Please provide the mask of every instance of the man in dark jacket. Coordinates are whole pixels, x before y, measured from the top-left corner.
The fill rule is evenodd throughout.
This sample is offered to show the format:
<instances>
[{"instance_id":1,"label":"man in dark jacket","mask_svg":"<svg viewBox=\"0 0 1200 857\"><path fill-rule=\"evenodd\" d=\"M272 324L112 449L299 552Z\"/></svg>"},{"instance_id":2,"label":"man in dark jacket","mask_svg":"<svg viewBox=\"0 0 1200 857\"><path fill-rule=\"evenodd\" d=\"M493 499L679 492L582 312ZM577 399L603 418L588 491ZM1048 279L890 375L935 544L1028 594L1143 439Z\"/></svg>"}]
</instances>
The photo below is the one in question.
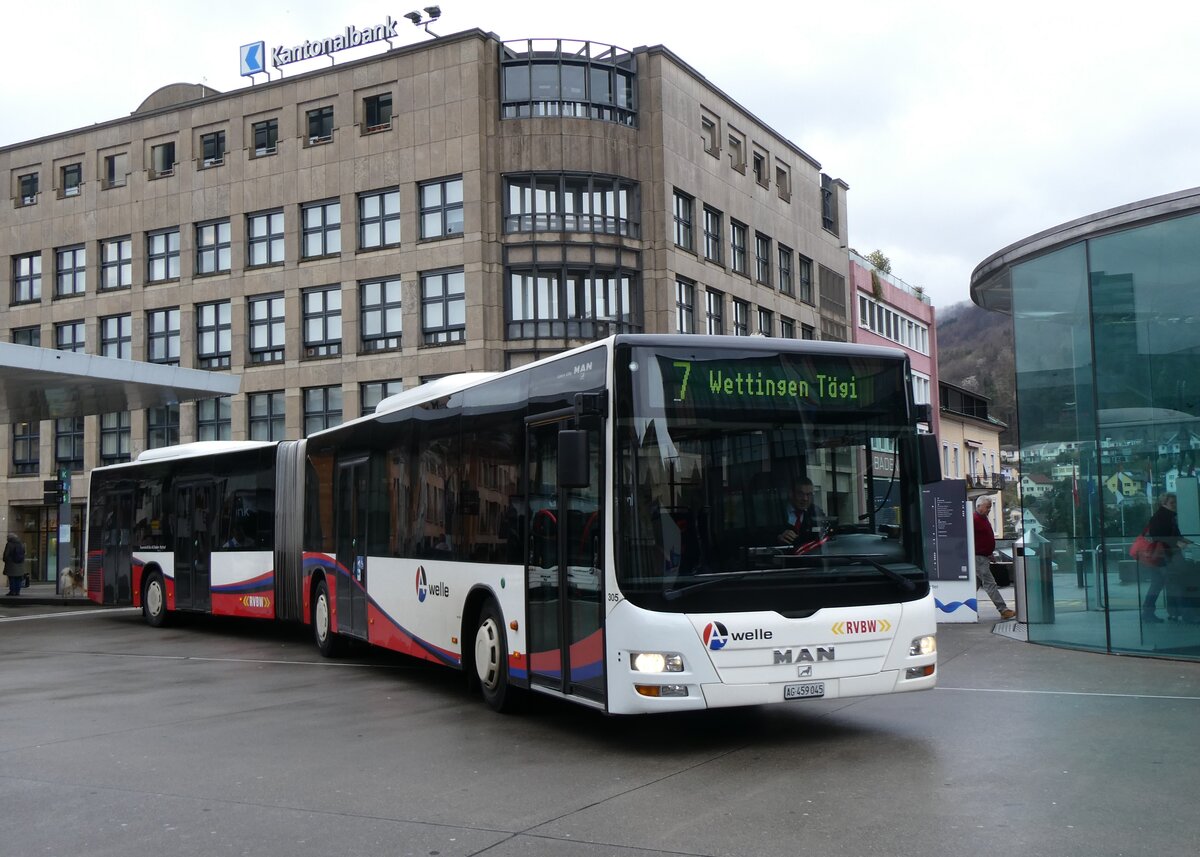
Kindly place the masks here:
<instances>
[{"instance_id":1,"label":"man in dark jacket","mask_svg":"<svg viewBox=\"0 0 1200 857\"><path fill-rule=\"evenodd\" d=\"M981 497L977 502L973 517L974 531L974 548L977 583L979 587L983 588L998 610L1002 620L1015 618L1015 611L1009 609L1000 592L990 568L990 558L995 550L995 535L988 517L993 501L988 497Z\"/></svg>"},{"instance_id":2,"label":"man in dark jacket","mask_svg":"<svg viewBox=\"0 0 1200 857\"><path fill-rule=\"evenodd\" d=\"M25 571L25 549L18 537L14 534L9 534L3 553L3 573L9 579L7 596L16 596L20 594L20 589L24 579Z\"/></svg>"}]
</instances>

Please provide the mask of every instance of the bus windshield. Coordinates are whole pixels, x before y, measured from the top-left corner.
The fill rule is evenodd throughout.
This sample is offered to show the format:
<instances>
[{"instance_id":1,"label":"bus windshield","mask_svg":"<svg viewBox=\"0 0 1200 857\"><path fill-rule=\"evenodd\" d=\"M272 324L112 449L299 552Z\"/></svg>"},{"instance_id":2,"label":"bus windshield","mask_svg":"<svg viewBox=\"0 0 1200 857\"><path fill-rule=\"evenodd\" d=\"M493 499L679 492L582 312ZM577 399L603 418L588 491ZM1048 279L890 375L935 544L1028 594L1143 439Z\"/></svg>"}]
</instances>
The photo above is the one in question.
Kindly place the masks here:
<instances>
[{"instance_id":1,"label":"bus windshield","mask_svg":"<svg viewBox=\"0 0 1200 857\"><path fill-rule=\"evenodd\" d=\"M910 414L906 365L901 357L879 352L847 355L795 343L774 351L764 343L737 349L628 348L617 356L618 582L626 598L648 609L681 612L721 609L769 610L804 616L824 607L916 600L929 592L923 569L914 424Z\"/></svg>"}]
</instances>

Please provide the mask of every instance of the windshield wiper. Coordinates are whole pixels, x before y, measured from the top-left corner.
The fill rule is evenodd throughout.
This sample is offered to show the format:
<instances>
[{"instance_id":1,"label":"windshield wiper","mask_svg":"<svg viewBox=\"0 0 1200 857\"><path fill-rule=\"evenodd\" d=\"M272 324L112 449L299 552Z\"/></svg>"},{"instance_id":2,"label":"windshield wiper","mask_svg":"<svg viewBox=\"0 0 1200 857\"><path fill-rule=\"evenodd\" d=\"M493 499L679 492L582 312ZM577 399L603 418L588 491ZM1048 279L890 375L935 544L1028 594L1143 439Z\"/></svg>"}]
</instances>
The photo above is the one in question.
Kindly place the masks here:
<instances>
[{"instance_id":1,"label":"windshield wiper","mask_svg":"<svg viewBox=\"0 0 1200 857\"><path fill-rule=\"evenodd\" d=\"M917 585L909 578L897 572L870 556L858 554L860 555L850 555L827 557L831 560L844 560L866 564L876 569L885 576L899 584L906 591L911 592L917 590Z\"/></svg>"},{"instance_id":2,"label":"windshield wiper","mask_svg":"<svg viewBox=\"0 0 1200 857\"><path fill-rule=\"evenodd\" d=\"M703 580L678 588L664 591L665 600L675 600L690 592L723 582L734 581L753 575L776 573L779 569L752 569L734 572L717 573L705 576Z\"/></svg>"}]
</instances>

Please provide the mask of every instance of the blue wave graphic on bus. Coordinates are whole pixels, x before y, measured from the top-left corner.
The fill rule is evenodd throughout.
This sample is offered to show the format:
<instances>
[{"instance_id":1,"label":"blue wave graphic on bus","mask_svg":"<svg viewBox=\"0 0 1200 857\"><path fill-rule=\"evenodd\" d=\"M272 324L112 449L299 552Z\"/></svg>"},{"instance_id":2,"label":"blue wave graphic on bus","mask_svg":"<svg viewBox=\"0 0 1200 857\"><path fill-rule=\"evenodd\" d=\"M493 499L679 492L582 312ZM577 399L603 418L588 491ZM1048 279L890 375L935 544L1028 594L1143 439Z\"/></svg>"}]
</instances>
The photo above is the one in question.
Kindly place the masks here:
<instances>
[{"instance_id":1,"label":"blue wave graphic on bus","mask_svg":"<svg viewBox=\"0 0 1200 857\"><path fill-rule=\"evenodd\" d=\"M224 594L254 593L274 590L274 572L270 571L250 580L229 584L215 585L211 587L212 592Z\"/></svg>"},{"instance_id":2,"label":"blue wave graphic on bus","mask_svg":"<svg viewBox=\"0 0 1200 857\"><path fill-rule=\"evenodd\" d=\"M945 613L952 613L964 606L975 612L978 612L978 604L977 599L971 598L961 602L956 601L944 604L935 598L935 607Z\"/></svg>"}]
</instances>

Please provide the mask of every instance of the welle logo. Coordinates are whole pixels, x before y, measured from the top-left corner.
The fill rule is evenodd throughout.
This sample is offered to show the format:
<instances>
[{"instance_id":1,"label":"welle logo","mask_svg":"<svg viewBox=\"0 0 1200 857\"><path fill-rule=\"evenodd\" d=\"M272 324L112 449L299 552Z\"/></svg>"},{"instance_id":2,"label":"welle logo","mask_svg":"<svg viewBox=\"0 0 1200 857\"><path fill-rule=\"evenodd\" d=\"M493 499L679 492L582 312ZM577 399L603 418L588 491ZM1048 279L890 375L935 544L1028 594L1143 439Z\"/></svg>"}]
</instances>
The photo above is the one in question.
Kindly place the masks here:
<instances>
[{"instance_id":1,"label":"welle logo","mask_svg":"<svg viewBox=\"0 0 1200 857\"><path fill-rule=\"evenodd\" d=\"M415 585L418 602L423 603L428 596L444 597L448 598L450 594L449 586L443 581L429 584L424 566L419 566L416 573Z\"/></svg>"}]
</instances>

